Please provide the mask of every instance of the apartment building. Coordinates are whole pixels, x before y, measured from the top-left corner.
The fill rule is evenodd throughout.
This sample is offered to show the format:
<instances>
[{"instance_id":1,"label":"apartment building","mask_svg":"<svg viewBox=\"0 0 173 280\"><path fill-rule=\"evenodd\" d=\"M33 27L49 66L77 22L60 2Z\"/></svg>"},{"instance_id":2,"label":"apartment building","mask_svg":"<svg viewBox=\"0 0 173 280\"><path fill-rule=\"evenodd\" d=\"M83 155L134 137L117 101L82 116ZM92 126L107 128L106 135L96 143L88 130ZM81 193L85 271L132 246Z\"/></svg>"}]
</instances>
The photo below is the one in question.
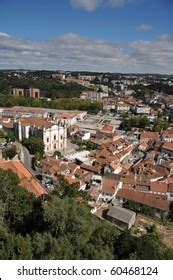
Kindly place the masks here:
<instances>
[{"instance_id":1,"label":"apartment building","mask_svg":"<svg viewBox=\"0 0 173 280\"><path fill-rule=\"evenodd\" d=\"M17 96L24 96L24 89L20 88L12 88L10 91L10 95Z\"/></svg>"},{"instance_id":2,"label":"apartment building","mask_svg":"<svg viewBox=\"0 0 173 280\"><path fill-rule=\"evenodd\" d=\"M30 89L26 89L25 92L25 97L36 98L40 98L40 89L34 88L28 88Z\"/></svg>"},{"instance_id":3,"label":"apartment building","mask_svg":"<svg viewBox=\"0 0 173 280\"><path fill-rule=\"evenodd\" d=\"M21 88L12 88L10 91L10 95L17 96L29 97L36 98L40 98L40 89L34 88L23 89Z\"/></svg>"},{"instance_id":4,"label":"apartment building","mask_svg":"<svg viewBox=\"0 0 173 280\"><path fill-rule=\"evenodd\" d=\"M97 100L101 100L102 98L106 98L108 97L108 93L103 92L91 91L86 91L88 92L83 92L80 97L80 99L86 99Z\"/></svg>"},{"instance_id":5,"label":"apartment building","mask_svg":"<svg viewBox=\"0 0 173 280\"><path fill-rule=\"evenodd\" d=\"M151 108L149 106L141 104L138 104L138 105L134 107L134 113L137 114L150 114L151 110Z\"/></svg>"}]
</instances>

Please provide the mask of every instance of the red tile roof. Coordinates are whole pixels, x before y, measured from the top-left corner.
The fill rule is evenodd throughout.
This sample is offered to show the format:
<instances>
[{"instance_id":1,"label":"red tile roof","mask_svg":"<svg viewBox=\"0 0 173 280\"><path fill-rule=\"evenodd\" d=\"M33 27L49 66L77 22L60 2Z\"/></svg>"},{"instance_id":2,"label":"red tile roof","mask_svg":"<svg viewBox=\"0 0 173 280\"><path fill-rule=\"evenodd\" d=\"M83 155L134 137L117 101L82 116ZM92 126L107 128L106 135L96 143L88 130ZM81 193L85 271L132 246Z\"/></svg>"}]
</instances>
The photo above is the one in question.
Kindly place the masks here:
<instances>
[{"instance_id":1,"label":"red tile roof","mask_svg":"<svg viewBox=\"0 0 173 280\"><path fill-rule=\"evenodd\" d=\"M35 196L39 196L43 195L48 194L46 190L43 187L32 175L29 171L20 161L16 160L4 161L6 160L1 159L0 162L0 168L4 170L8 170L9 169L19 176L20 183L21 187L25 188L27 191L35 195Z\"/></svg>"},{"instance_id":2,"label":"red tile roof","mask_svg":"<svg viewBox=\"0 0 173 280\"><path fill-rule=\"evenodd\" d=\"M104 177L103 179L103 183L101 191L103 193L107 193L111 195L113 195L115 192L117 187L118 181L112 178L108 178Z\"/></svg>"},{"instance_id":3,"label":"red tile roof","mask_svg":"<svg viewBox=\"0 0 173 280\"><path fill-rule=\"evenodd\" d=\"M94 166L86 165L87 164L83 164L80 166L81 168L82 169L93 172L94 173L99 173L99 169Z\"/></svg>"},{"instance_id":4,"label":"red tile roof","mask_svg":"<svg viewBox=\"0 0 173 280\"><path fill-rule=\"evenodd\" d=\"M160 210L167 211L169 210L169 206L170 204L165 195L159 195L143 192L128 189L123 188L119 190L117 194L117 197L132 201L149 206Z\"/></svg>"},{"instance_id":5,"label":"red tile roof","mask_svg":"<svg viewBox=\"0 0 173 280\"><path fill-rule=\"evenodd\" d=\"M55 124L51 122L49 122L46 120L42 118L24 118L22 119L21 120L21 125L24 126L35 126L40 128L44 128L43 127L47 129L52 127Z\"/></svg>"},{"instance_id":6,"label":"red tile roof","mask_svg":"<svg viewBox=\"0 0 173 280\"><path fill-rule=\"evenodd\" d=\"M173 193L173 183L170 183L168 186L168 192L169 192Z\"/></svg>"},{"instance_id":7,"label":"red tile roof","mask_svg":"<svg viewBox=\"0 0 173 280\"><path fill-rule=\"evenodd\" d=\"M153 139L153 140L158 138L159 136L157 132L147 131L142 131L140 135L142 141L142 139L152 139Z\"/></svg>"},{"instance_id":8,"label":"red tile roof","mask_svg":"<svg viewBox=\"0 0 173 280\"><path fill-rule=\"evenodd\" d=\"M162 136L165 137L173 137L173 129L167 129L167 130L163 132Z\"/></svg>"},{"instance_id":9,"label":"red tile roof","mask_svg":"<svg viewBox=\"0 0 173 280\"><path fill-rule=\"evenodd\" d=\"M151 182L150 190L156 192L161 192L166 193L168 190L168 184L164 182Z\"/></svg>"},{"instance_id":10,"label":"red tile roof","mask_svg":"<svg viewBox=\"0 0 173 280\"><path fill-rule=\"evenodd\" d=\"M168 150L169 151L173 151L173 143L171 142L172 143L167 142L169 143L165 143L162 147L162 149Z\"/></svg>"},{"instance_id":11,"label":"red tile roof","mask_svg":"<svg viewBox=\"0 0 173 280\"><path fill-rule=\"evenodd\" d=\"M104 125L101 130L103 131L112 132L113 132L114 128L112 125Z\"/></svg>"}]
</instances>

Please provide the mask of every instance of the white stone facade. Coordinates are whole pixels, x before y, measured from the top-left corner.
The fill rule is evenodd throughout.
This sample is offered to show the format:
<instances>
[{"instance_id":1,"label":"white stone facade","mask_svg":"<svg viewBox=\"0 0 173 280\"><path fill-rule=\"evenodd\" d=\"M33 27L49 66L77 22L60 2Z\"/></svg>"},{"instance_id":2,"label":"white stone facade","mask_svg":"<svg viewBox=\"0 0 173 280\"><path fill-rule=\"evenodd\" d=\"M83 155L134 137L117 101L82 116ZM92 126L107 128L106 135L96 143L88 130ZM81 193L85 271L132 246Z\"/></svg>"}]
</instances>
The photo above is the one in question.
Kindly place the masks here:
<instances>
[{"instance_id":1,"label":"white stone facade","mask_svg":"<svg viewBox=\"0 0 173 280\"><path fill-rule=\"evenodd\" d=\"M30 137L34 137L42 139L45 146L45 152L52 152L56 150L63 150L66 148L67 144L67 128L56 124L51 123L47 123L47 126L41 126L35 125L33 122L29 123L30 119L28 117L28 122L23 123L19 120L15 122L14 127L14 132L17 138L21 141Z\"/></svg>"}]
</instances>

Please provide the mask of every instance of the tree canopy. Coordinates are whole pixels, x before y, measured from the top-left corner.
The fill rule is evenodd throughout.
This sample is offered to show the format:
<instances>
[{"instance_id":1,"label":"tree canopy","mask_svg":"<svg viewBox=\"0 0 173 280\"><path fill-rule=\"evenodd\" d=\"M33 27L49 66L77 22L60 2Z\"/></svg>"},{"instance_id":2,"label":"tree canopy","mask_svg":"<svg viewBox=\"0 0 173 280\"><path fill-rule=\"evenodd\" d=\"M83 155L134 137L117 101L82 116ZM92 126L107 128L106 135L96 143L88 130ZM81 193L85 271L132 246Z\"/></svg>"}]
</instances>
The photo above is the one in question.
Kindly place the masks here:
<instances>
[{"instance_id":1,"label":"tree canopy","mask_svg":"<svg viewBox=\"0 0 173 280\"><path fill-rule=\"evenodd\" d=\"M160 237L154 228L148 229L148 232L140 237L136 237L127 231L121 233L114 225L107 221L99 220L90 213L90 209L85 203L85 198L83 198L84 203L79 203L81 194L78 190L72 191L74 187L69 185L60 178L59 185L55 187L55 191L48 196L46 200L41 200L35 197L19 186L19 180L17 176L10 171L6 171L0 170L0 238L1 242L0 259L22 259L41 259L82 259L164 259L173 259L173 250L166 247L162 242Z\"/></svg>"},{"instance_id":2,"label":"tree canopy","mask_svg":"<svg viewBox=\"0 0 173 280\"><path fill-rule=\"evenodd\" d=\"M39 153L39 155L43 155L44 153L44 144L42 139L41 138L31 137L27 139L24 139L22 142L22 143L28 150L31 154L35 155L35 154Z\"/></svg>"}]
</instances>

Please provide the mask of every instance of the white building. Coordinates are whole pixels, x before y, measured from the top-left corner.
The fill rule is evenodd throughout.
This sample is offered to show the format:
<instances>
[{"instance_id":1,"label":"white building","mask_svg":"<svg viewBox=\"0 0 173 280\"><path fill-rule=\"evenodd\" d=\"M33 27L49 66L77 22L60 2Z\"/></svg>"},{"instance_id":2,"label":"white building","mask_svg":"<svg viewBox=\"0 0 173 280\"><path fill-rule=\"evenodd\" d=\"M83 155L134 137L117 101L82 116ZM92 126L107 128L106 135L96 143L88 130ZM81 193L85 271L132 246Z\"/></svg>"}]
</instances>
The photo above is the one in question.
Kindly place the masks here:
<instances>
[{"instance_id":1,"label":"white building","mask_svg":"<svg viewBox=\"0 0 173 280\"><path fill-rule=\"evenodd\" d=\"M56 150L62 150L66 148L67 144L67 131L66 127L63 127L48 121L46 119L36 118L22 118L24 119L19 119L15 121L14 126L14 132L17 138L21 141L25 139L34 136L32 137L40 138L43 140L45 147L45 152L52 152Z\"/></svg>"},{"instance_id":2,"label":"white building","mask_svg":"<svg viewBox=\"0 0 173 280\"><path fill-rule=\"evenodd\" d=\"M136 107L135 105L134 112L137 114L150 114L151 110L151 108L149 106L145 105L137 105Z\"/></svg>"},{"instance_id":3,"label":"white building","mask_svg":"<svg viewBox=\"0 0 173 280\"><path fill-rule=\"evenodd\" d=\"M89 91L88 91L84 92L83 91L80 97L80 99L86 99L97 100L101 100L102 98L106 98L108 97L108 93L106 92Z\"/></svg>"},{"instance_id":4,"label":"white building","mask_svg":"<svg viewBox=\"0 0 173 280\"><path fill-rule=\"evenodd\" d=\"M130 105L127 104L127 103L120 101L115 104L115 109L117 113L119 113L128 112L130 109Z\"/></svg>"},{"instance_id":5,"label":"white building","mask_svg":"<svg viewBox=\"0 0 173 280\"><path fill-rule=\"evenodd\" d=\"M91 136L91 132L86 130L80 130L78 134L78 137L83 141L89 140Z\"/></svg>"},{"instance_id":6,"label":"white building","mask_svg":"<svg viewBox=\"0 0 173 280\"><path fill-rule=\"evenodd\" d=\"M118 189L122 187L122 182L119 181L113 177L110 177L110 174L106 176L103 179L102 183L102 187L100 191L100 199L105 202L109 202L113 200L115 197L117 193Z\"/></svg>"}]
</instances>

